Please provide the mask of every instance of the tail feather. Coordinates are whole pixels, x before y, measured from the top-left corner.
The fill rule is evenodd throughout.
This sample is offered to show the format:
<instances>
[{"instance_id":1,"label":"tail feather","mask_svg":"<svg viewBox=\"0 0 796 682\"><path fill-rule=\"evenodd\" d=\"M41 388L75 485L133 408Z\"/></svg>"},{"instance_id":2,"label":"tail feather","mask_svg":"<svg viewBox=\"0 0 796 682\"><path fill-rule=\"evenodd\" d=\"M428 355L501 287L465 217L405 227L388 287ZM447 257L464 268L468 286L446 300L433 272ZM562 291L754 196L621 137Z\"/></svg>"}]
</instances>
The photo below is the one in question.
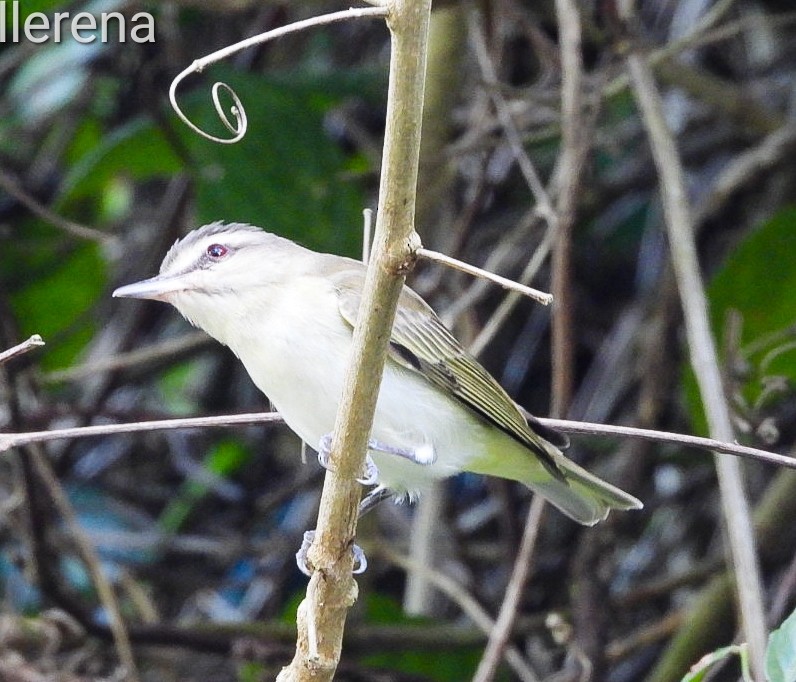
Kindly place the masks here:
<instances>
[{"instance_id":1,"label":"tail feather","mask_svg":"<svg viewBox=\"0 0 796 682\"><path fill-rule=\"evenodd\" d=\"M529 487L545 497L548 501L574 520L585 525L593 525L606 518L611 509L623 510L640 509L644 506L637 498L606 482L559 454L557 460L566 480L563 482L550 476L547 480L539 480L543 477L535 475L532 480L523 480Z\"/></svg>"},{"instance_id":2,"label":"tail feather","mask_svg":"<svg viewBox=\"0 0 796 682\"><path fill-rule=\"evenodd\" d=\"M542 463L539 457L525 446L493 429L489 434L489 439L484 448L487 456L468 461L465 469L472 472L502 477L520 482L544 497L567 516L584 525L593 525L606 518L611 509L623 510L640 509L644 506L637 498L604 481L565 457L556 446L543 438L538 437L538 444L556 464L561 476L554 476Z\"/></svg>"}]
</instances>

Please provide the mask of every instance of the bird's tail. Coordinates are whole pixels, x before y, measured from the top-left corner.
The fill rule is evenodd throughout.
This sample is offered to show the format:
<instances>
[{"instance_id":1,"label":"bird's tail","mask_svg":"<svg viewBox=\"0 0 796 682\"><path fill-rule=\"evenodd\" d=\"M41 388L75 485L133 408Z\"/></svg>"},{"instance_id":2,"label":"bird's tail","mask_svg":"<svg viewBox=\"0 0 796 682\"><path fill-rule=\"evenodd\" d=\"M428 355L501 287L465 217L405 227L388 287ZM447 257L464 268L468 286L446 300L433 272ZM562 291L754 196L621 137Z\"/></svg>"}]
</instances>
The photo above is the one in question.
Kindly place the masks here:
<instances>
[{"instance_id":1,"label":"bird's tail","mask_svg":"<svg viewBox=\"0 0 796 682\"><path fill-rule=\"evenodd\" d=\"M572 519L584 525L593 525L606 518L611 509L623 510L640 509L644 506L640 500L597 477L557 452L556 460L565 480L557 479L545 472L546 476L542 476L538 470L528 479L521 481L543 496L552 504Z\"/></svg>"},{"instance_id":2,"label":"bird's tail","mask_svg":"<svg viewBox=\"0 0 796 682\"><path fill-rule=\"evenodd\" d=\"M532 431L534 450L495 429L490 429L488 442L482 447L487 456L468 461L466 467L467 471L510 479L528 486L572 519L587 526L591 526L605 518L612 509L641 509L644 505L633 496L590 473L565 457L559 448L542 435ZM540 456L539 450L543 450L544 458Z\"/></svg>"},{"instance_id":3,"label":"bird's tail","mask_svg":"<svg viewBox=\"0 0 796 682\"><path fill-rule=\"evenodd\" d=\"M467 470L483 474L500 476L520 482L541 495L570 518L584 525L593 525L606 518L611 509L623 510L638 509L644 507L638 499L592 474L565 457L559 448L542 437L535 439L537 446L542 449L557 466L560 476L555 476L539 457L526 447L498 432L492 432L494 439L486 449L491 454L486 458L468 463Z\"/></svg>"}]
</instances>

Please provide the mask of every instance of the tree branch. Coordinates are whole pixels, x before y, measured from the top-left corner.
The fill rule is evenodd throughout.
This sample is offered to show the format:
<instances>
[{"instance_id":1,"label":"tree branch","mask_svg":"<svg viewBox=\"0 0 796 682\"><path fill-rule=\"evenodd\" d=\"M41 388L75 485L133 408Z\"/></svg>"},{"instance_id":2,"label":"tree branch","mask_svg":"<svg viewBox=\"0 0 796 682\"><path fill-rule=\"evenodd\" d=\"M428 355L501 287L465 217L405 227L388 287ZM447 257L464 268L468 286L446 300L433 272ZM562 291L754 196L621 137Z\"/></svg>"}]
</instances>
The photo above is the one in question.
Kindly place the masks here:
<instances>
[{"instance_id":1,"label":"tree branch","mask_svg":"<svg viewBox=\"0 0 796 682\"><path fill-rule=\"evenodd\" d=\"M373 246L353 340L352 355L332 437L331 466L325 477L315 540L308 553L307 562L313 571L305 598L298 611L298 638L296 655L290 665L281 671L278 680L331 680L339 660L346 614L358 594L352 575L351 547L356 529L360 486L355 480L361 473L379 390L391 328L405 275L415 258L414 252L420 245L414 229L414 219L430 5L430 0L395 0L389 6L387 22L392 38L386 126L377 218Z\"/></svg>"},{"instance_id":2,"label":"tree branch","mask_svg":"<svg viewBox=\"0 0 796 682\"><path fill-rule=\"evenodd\" d=\"M726 442L734 438L728 405L725 398L715 344L709 326L708 305L700 272L694 236L693 221L680 160L673 137L665 120L661 98L647 61L638 51L632 50L625 57L634 92L649 138L660 181L660 191L669 238L673 266L682 304L691 363L697 380L711 435ZM756 679L764 679L764 657L767 633L760 577L751 518L738 461L716 456L716 463L724 517L726 522L734 569L744 633L749 645L750 658Z\"/></svg>"},{"instance_id":3,"label":"tree branch","mask_svg":"<svg viewBox=\"0 0 796 682\"><path fill-rule=\"evenodd\" d=\"M16 357L32 350L33 348L45 345L44 341L40 335L34 334L25 341L2 352L0 352L0 364L7 362Z\"/></svg>"},{"instance_id":4,"label":"tree branch","mask_svg":"<svg viewBox=\"0 0 796 682\"><path fill-rule=\"evenodd\" d=\"M213 416L145 421L121 424L111 424L17 433L0 433L0 452L29 444L84 437L93 437L162 430L209 428L227 428L235 426L284 423L280 414L274 412ZM796 469L796 458L730 442L677 433L623 426L608 425L577 421L546 418L535 418L542 424L568 434L637 439L651 442L666 443L745 458L785 468Z\"/></svg>"}]
</instances>

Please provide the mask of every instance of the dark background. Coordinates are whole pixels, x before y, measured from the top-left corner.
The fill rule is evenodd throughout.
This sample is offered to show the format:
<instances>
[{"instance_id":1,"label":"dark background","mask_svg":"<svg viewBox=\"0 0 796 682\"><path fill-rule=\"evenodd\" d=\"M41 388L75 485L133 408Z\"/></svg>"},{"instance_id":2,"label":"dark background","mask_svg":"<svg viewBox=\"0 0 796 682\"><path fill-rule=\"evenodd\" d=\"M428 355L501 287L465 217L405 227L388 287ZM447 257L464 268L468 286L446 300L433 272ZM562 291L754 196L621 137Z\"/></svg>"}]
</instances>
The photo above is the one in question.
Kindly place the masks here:
<instances>
[{"instance_id":1,"label":"dark background","mask_svg":"<svg viewBox=\"0 0 796 682\"><path fill-rule=\"evenodd\" d=\"M210 85L221 79L236 90L249 116L249 134L236 146L202 140L176 119L165 98L172 78L195 58L265 30L343 6L325 3L255 2L71 3L25 1L19 11L152 12L156 23L156 42L0 44L0 346L5 349L38 332L48 345L5 366L0 391L0 430L19 431L269 409L231 353L190 328L174 310L162 304L110 299L113 288L154 274L170 243L193 227L218 219L251 222L317 249L358 256L363 207L375 207L389 52L389 34L380 21L360 20L313 30L245 51L181 85L179 99L195 123L224 136L210 103ZM268 680L292 657L294 613L306 583L292 561L304 530L313 527L322 476L311 452L302 466L299 442L282 426L149 433L52 443L41 450L118 595L144 679ZM794 202L796 15L788 2L731 2L716 23L685 45L676 42L698 26L699 4L693 0L639 3L641 44L655 55L655 70L686 169L715 333L739 441L787 454L793 446L796 366L796 208ZM595 681L675 680L704 653L731 642L737 633L713 462L709 453L638 442L576 437L569 455L645 501L643 512L619 514L588 530L547 509L513 640L543 680L578 680L588 659ZM689 370L650 150L623 73L626 37L610 2L582 3L589 151L578 194L570 294L574 316L575 394L569 417L705 435L704 420ZM339 679L464 680L474 672L484 641L454 599L429 591L422 619L402 615L406 576L389 552L407 554L410 534L430 533L435 566L496 615L509 577L530 499L524 487L464 474L439 490L440 517L429 531L413 521L413 508L387 505L360 525L360 541L372 558L352 614ZM424 245L517 279L547 231L504 135L467 31L469 7L442 2L434 14L417 224ZM75 529L33 463L37 453L21 447L0 459L0 581L3 629L0 670L19 679L107 679L117 662L95 589L75 541ZM491 58L524 146L546 184L553 178L560 150L560 68L554 3L507 0L478 7ZM743 468L756 521L771 626L778 625L794 607L794 507L796 475L750 463ZM538 415L548 415L550 398L550 311L523 299L478 356L517 401ZM467 345L474 341L506 294L436 265L421 263L410 279ZM531 284L549 290L549 259ZM548 627L551 612L563 619L564 636Z\"/></svg>"}]
</instances>

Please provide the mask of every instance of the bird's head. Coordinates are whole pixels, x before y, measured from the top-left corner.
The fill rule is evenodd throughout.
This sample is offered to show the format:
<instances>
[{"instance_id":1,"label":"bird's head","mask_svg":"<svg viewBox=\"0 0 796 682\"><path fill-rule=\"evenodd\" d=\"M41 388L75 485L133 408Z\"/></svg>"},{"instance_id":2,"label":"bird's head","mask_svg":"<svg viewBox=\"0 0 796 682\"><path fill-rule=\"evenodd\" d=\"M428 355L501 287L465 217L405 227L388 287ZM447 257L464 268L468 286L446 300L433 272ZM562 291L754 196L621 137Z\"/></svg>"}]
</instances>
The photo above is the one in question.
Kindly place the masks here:
<instances>
[{"instance_id":1,"label":"bird's head","mask_svg":"<svg viewBox=\"0 0 796 682\"><path fill-rule=\"evenodd\" d=\"M220 338L211 328L226 318L239 317L248 301L265 299L269 295L264 289L289 277L304 265L304 254L311 253L288 240L247 224L216 222L197 229L175 243L164 258L158 276L115 289L112 296L164 301L173 305L189 320Z\"/></svg>"},{"instance_id":2,"label":"bird's head","mask_svg":"<svg viewBox=\"0 0 796 682\"><path fill-rule=\"evenodd\" d=\"M295 252L304 250L290 241L248 224L216 222L196 229L174 244L165 256L157 276L116 289L112 296L158 300L176 304L183 293L209 297L230 293L240 293L251 287L255 287L284 278L285 265L295 267L296 263L285 263L285 259L294 260Z\"/></svg>"}]
</instances>

